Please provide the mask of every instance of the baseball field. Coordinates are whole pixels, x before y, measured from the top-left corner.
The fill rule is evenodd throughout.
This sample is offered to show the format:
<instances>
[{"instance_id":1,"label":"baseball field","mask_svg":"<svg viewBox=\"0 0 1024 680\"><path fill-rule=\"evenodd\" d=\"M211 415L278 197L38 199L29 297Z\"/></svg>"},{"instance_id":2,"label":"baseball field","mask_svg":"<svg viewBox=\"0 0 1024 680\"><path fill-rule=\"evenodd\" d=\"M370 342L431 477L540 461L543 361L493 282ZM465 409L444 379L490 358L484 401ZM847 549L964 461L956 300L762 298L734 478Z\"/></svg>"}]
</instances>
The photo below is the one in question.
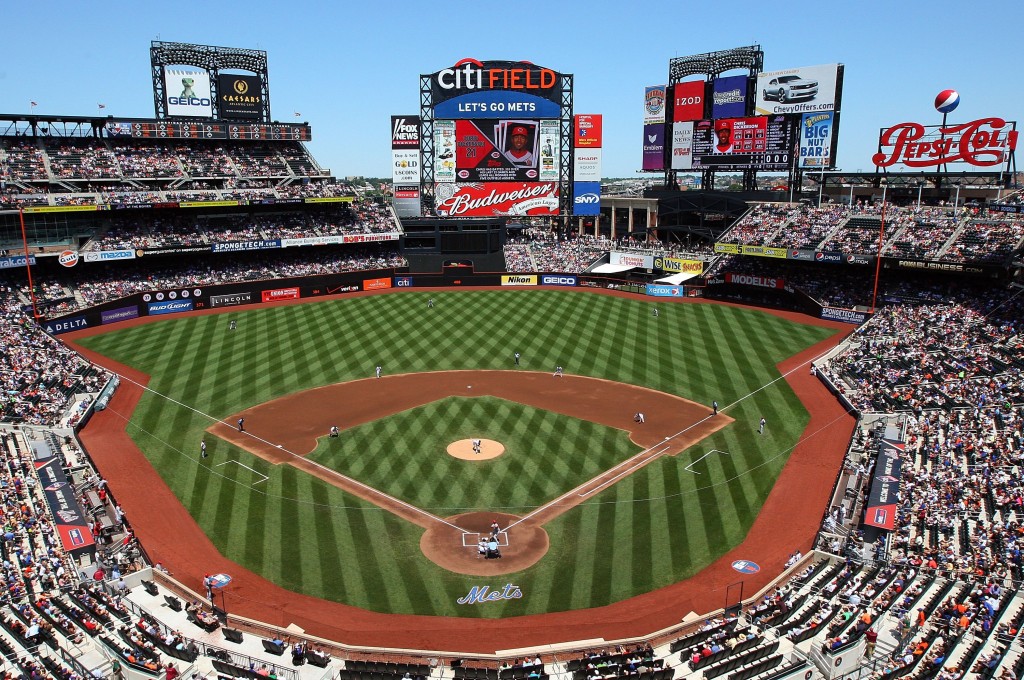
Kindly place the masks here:
<instances>
[{"instance_id":1,"label":"baseball field","mask_svg":"<svg viewBox=\"0 0 1024 680\"><path fill-rule=\"evenodd\" d=\"M126 427L130 437L209 538L225 557L289 590L378 612L496 618L603 606L689 578L744 539L809 420L807 413L775 365L836 333L835 329L800 323L765 312L718 304L667 304L566 290L474 290L451 292L406 292L247 309L147 323L78 339L80 345L151 377ZM450 442L478 437L502 443L503 455L475 462L446 453ZM476 561L476 539L493 516L502 526L503 560ZM513 582L520 594L476 605L458 603L476 586L502 587ZM341 437L327 438L328 425L338 425ZM642 425L632 422L637 410L648 416ZM237 432L238 417L244 417L246 433ZM204 437L209 458L199 455ZM565 378L551 375L561 365Z\"/></svg>"}]
</instances>

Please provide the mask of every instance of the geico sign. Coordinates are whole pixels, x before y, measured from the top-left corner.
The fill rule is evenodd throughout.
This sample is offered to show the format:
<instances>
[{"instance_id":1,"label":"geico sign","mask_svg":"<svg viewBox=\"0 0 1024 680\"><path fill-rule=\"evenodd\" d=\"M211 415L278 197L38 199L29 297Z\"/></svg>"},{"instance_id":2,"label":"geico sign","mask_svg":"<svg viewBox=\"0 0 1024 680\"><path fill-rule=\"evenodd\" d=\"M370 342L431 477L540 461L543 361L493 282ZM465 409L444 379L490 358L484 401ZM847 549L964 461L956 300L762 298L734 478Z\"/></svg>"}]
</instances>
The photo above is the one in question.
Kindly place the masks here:
<instances>
[{"instance_id":1,"label":"geico sign","mask_svg":"<svg viewBox=\"0 0 1024 680\"><path fill-rule=\"evenodd\" d=\"M573 276L566 276L546 275L541 277L541 285L554 285L577 286L577 278Z\"/></svg>"},{"instance_id":2,"label":"geico sign","mask_svg":"<svg viewBox=\"0 0 1024 680\"><path fill-rule=\"evenodd\" d=\"M597 194L593 193L589 193L585 194L582 194L574 198L574 202L577 204L596 204L600 202L600 198Z\"/></svg>"},{"instance_id":3,"label":"geico sign","mask_svg":"<svg viewBox=\"0 0 1024 680\"><path fill-rule=\"evenodd\" d=\"M186 97L172 97L168 97L168 105L187 106L200 106L207 107L211 106L212 101L208 98Z\"/></svg>"},{"instance_id":4,"label":"geico sign","mask_svg":"<svg viewBox=\"0 0 1024 680\"><path fill-rule=\"evenodd\" d=\"M553 88L557 82L557 74L549 69L537 68L483 68L482 62L468 59L459 62L455 67L441 70L437 73L436 82L441 89L474 90L492 89L503 90L541 90Z\"/></svg>"}]
</instances>

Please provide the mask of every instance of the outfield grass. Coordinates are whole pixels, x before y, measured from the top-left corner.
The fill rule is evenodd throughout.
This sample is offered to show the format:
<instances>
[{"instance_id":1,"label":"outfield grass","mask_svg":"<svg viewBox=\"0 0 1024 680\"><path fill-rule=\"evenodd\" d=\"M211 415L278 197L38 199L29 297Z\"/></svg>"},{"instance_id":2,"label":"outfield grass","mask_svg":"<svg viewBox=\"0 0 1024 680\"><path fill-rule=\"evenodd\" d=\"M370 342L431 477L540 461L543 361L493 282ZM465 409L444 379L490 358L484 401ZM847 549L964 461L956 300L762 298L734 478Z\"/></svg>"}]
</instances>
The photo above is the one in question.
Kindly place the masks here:
<instances>
[{"instance_id":1,"label":"outfield grass","mask_svg":"<svg viewBox=\"0 0 1024 680\"><path fill-rule=\"evenodd\" d=\"M129 428L130 434L223 554L289 589L384 612L498 617L603 605L686 578L743 539L805 425L808 415L773 366L783 359L830 335L828 329L789 322L765 313L713 304L658 304L660 318L652 317L650 302L568 291L467 291L431 293L436 307L427 309L425 293L407 292L168 320L85 339L81 344L152 375L151 392L142 398ZM275 467L220 440L208 441L213 456L236 459L270 478L252 490L253 473L235 464L212 468L199 465L197 443L210 422L264 401L314 386L371 376L377 364L389 374L430 370L511 368L515 351L521 352L522 369L548 371L561 364L567 372L643 385L704 403L716 400L736 422L677 457L660 459L546 525L552 542L549 554L529 570L492 582L445 572L424 558L417 547L422 530L289 466ZM455 601L475 585L503 586L506 581L521 586L523 599L460 607ZM683 468L712 448L730 453L705 457L690 473ZM765 436L756 435L756 423L763 415L769 423ZM422 503L451 503L427 495ZM238 330L228 332L228 319L238 320Z\"/></svg>"}]
</instances>

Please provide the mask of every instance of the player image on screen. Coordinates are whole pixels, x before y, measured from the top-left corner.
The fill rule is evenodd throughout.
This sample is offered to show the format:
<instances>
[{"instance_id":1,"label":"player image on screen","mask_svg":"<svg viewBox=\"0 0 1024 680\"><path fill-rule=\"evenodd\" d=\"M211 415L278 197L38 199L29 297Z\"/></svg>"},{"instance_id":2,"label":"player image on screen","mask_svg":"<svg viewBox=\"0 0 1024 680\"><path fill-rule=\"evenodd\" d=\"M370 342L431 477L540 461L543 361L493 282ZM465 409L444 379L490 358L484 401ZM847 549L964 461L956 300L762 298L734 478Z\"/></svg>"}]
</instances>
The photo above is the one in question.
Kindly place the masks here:
<instances>
[{"instance_id":1,"label":"player image on screen","mask_svg":"<svg viewBox=\"0 0 1024 680\"><path fill-rule=\"evenodd\" d=\"M713 147L715 153L726 154L734 152L734 143L732 137L733 131L730 122L726 120L719 120L715 126L715 130L716 142Z\"/></svg>"},{"instance_id":2,"label":"player image on screen","mask_svg":"<svg viewBox=\"0 0 1024 680\"><path fill-rule=\"evenodd\" d=\"M515 165L521 167L534 167L536 164L536 157L529 147L529 131L525 126L517 125L511 129L511 139L508 148L505 152L506 157Z\"/></svg>"}]
</instances>

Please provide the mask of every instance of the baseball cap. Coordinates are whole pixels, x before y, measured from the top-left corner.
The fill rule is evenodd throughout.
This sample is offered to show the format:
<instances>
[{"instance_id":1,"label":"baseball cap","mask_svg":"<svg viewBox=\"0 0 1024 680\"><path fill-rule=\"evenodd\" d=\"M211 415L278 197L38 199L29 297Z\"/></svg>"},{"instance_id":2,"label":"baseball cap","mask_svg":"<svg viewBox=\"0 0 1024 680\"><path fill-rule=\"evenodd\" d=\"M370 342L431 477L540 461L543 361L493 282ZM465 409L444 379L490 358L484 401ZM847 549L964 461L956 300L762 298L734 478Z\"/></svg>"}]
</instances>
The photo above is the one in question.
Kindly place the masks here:
<instances>
[{"instance_id":1,"label":"baseball cap","mask_svg":"<svg viewBox=\"0 0 1024 680\"><path fill-rule=\"evenodd\" d=\"M520 135L529 136L526 128L522 126L517 126L512 129L512 136Z\"/></svg>"},{"instance_id":2,"label":"baseball cap","mask_svg":"<svg viewBox=\"0 0 1024 680\"><path fill-rule=\"evenodd\" d=\"M715 128L716 131L725 130L732 130L728 122L724 120L716 121Z\"/></svg>"}]
</instances>

